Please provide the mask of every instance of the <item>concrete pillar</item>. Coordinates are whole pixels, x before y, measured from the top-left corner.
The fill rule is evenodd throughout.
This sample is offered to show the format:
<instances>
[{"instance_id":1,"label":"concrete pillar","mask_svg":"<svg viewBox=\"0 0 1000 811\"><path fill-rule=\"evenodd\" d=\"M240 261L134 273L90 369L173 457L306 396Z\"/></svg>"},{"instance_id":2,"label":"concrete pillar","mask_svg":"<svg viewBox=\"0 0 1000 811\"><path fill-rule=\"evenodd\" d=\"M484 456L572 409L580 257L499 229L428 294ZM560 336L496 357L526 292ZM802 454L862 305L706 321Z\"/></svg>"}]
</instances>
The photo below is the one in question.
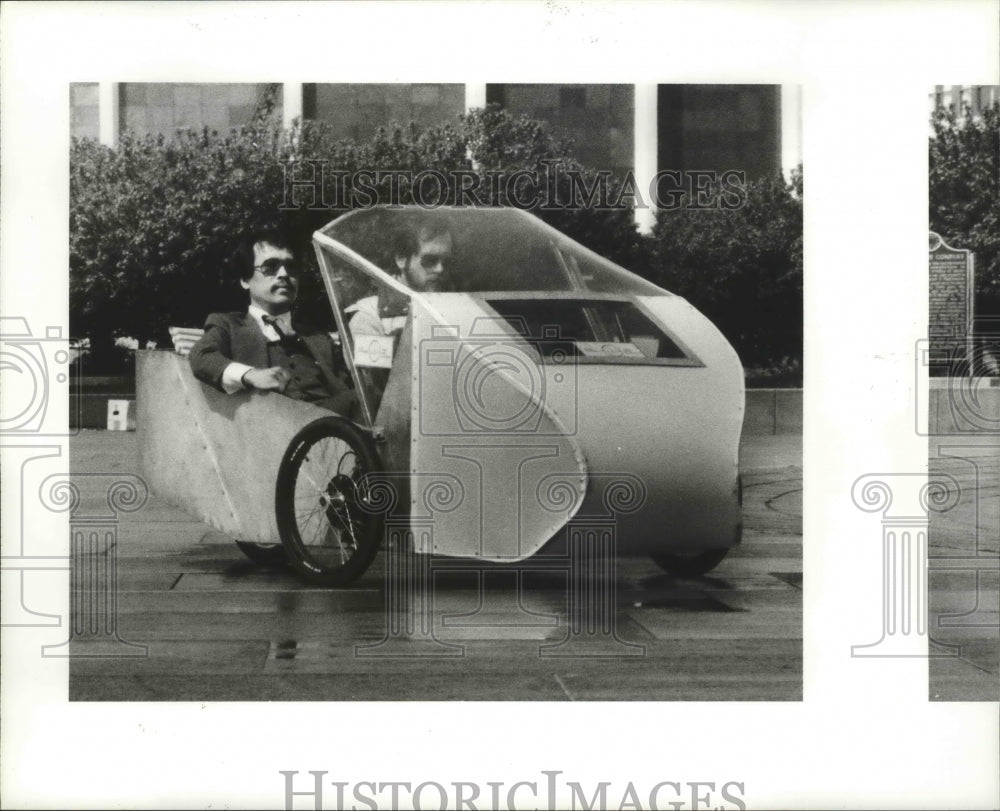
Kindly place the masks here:
<instances>
[{"instance_id":1,"label":"concrete pillar","mask_svg":"<svg viewBox=\"0 0 1000 811\"><path fill-rule=\"evenodd\" d=\"M797 85L782 85L780 90L781 168L786 180L790 179L791 171L803 162L802 151L801 120L801 87Z\"/></svg>"},{"instance_id":2,"label":"concrete pillar","mask_svg":"<svg viewBox=\"0 0 1000 811\"><path fill-rule=\"evenodd\" d=\"M289 83L287 82L283 84L283 96L282 125L284 129L289 129L292 125L295 119L301 120L303 116L303 83Z\"/></svg>"},{"instance_id":3,"label":"concrete pillar","mask_svg":"<svg viewBox=\"0 0 1000 811\"><path fill-rule=\"evenodd\" d=\"M487 87L486 83L465 83L465 111L467 112L477 108L485 108L487 103Z\"/></svg>"},{"instance_id":4,"label":"concrete pillar","mask_svg":"<svg viewBox=\"0 0 1000 811\"><path fill-rule=\"evenodd\" d=\"M99 120L99 137L100 143L106 146L113 147L117 144L119 129L119 83L109 82L99 82L99 108L98 112Z\"/></svg>"},{"instance_id":5,"label":"concrete pillar","mask_svg":"<svg viewBox=\"0 0 1000 811\"><path fill-rule=\"evenodd\" d=\"M475 109L484 109L487 105L487 83L465 83L465 111L467 114ZM478 162L473 155L471 149L467 149L466 156L474 170L479 170L480 166Z\"/></svg>"},{"instance_id":6,"label":"concrete pillar","mask_svg":"<svg viewBox=\"0 0 1000 811\"><path fill-rule=\"evenodd\" d=\"M636 208L634 212L635 223L641 233L650 233L655 223L655 189L651 188L653 180L658 170L658 144L657 99L658 88L656 84L645 83L634 85L634 172L636 184L649 208Z\"/></svg>"}]
</instances>

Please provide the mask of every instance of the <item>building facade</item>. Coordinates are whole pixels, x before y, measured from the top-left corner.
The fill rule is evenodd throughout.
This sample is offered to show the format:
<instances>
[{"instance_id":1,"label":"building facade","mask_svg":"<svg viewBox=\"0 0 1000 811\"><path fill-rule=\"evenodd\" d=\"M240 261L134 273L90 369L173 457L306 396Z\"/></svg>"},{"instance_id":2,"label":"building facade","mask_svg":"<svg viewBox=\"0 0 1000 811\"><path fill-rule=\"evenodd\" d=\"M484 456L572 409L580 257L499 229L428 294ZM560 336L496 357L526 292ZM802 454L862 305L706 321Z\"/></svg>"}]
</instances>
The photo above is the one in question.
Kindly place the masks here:
<instances>
[{"instance_id":1,"label":"building facade","mask_svg":"<svg viewBox=\"0 0 1000 811\"><path fill-rule=\"evenodd\" d=\"M931 103L932 109L945 108L950 107L959 113L968 108L973 116L979 116L983 110L988 108L1000 101L1000 86L996 85L936 85L931 96Z\"/></svg>"},{"instance_id":2,"label":"building facade","mask_svg":"<svg viewBox=\"0 0 1000 811\"><path fill-rule=\"evenodd\" d=\"M178 130L207 127L221 131L247 124L263 105L273 105L273 114L287 126L298 118L325 122L340 137L362 141L378 127L394 122L431 126L453 121L468 110L496 104L512 113L546 121L554 134L572 140L574 155L589 168L634 174L640 189L647 188L658 171L742 171L748 180L790 172L801 163L800 94L798 86L774 85L594 84L481 84L437 83L389 84L286 83L281 85L202 83L75 83L70 86L71 134L114 145L124 131L172 137ZM652 226L653 211L636 209L637 222L644 230Z\"/></svg>"}]
</instances>

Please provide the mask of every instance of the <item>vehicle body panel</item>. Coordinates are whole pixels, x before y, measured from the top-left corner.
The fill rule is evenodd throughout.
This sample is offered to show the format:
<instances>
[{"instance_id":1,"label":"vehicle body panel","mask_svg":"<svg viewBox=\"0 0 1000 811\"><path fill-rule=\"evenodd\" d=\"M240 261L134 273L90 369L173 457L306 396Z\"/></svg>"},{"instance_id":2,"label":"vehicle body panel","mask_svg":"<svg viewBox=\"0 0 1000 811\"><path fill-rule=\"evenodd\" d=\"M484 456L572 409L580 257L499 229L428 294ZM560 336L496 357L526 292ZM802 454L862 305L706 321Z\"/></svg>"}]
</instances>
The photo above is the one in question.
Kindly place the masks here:
<instances>
[{"instance_id":1,"label":"vehicle body panel","mask_svg":"<svg viewBox=\"0 0 1000 811\"><path fill-rule=\"evenodd\" d=\"M433 542L417 544L417 551L495 561L521 560L537 552L565 523L582 501L587 471L579 447L559 417L538 392L538 368L531 357L502 335L495 339L481 334L470 340L415 302L411 315L413 368L420 370L412 377L417 392L412 405L411 434L412 520L433 519ZM433 498L437 497L441 508L433 510Z\"/></svg>"},{"instance_id":2,"label":"vehicle body panel","mask_svg":"<svg viewBox=\"0 0 1000 811\"><path fill-rule=\"evenodd\" d=\"M275 514L275 483L280 462L293 436L305 425L331 412L272 392L225 394L195 379L186 357L162 350L139 350L137 354L137 430L140 470L152 493L238 540L272 544L279 538Z\"/></svg>"},{"instance_id":3,"label":"vehicle body panel","mask_svg":"<svg viewBox=\"0 0 1000 811\"><path fill-rule=\"evenodd\" d=\"M351 212L316 234L316 246L349 356L351 338L343 311L358 294L343 283L354 273L409 296L407 327L399 337L386 394L370 425L390 449L385 455L401 480L408 479L411 520L426 525L415 541L417 551L494 560L516 560L535 554L576 517L614 519L619 552L633 554L727 548L740 540L738 452L744 405L743 372L735 352L715 326L685 300L660 289L595 255L526 213L509 210L450 211L459 270L478 267L476 288L459 293L402 291L384 252L394 215L391 211ZM589 328L576 312L599 308L643 322L673 349L652 356L627 345L569 338L583 352L560 353L566 334ZM522 259L539 263L543 289L519 288L532 274L516 264ZM500 217L506 242L482 223ZM401 418L407 392L410 396L408 424ZM527 229L524 241L516 238L522 221ZM410 440L406 451L399 437L405 430ZM438 509L430 509L429 496L439 497ZM359 382L368 373L353 369Z\"/></svg>"}]
</instances>

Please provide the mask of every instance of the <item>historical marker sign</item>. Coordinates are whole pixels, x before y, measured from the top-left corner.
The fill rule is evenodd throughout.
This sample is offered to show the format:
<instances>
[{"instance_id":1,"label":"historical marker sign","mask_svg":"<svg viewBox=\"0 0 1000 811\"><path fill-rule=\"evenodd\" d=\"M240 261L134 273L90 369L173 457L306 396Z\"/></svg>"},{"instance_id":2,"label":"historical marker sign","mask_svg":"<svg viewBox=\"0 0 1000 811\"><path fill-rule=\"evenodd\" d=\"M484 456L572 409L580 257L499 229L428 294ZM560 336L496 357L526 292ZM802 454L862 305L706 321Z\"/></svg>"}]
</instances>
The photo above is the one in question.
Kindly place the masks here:
<instances>
[{"instance_id":1,"label":"historical marker sign","mask_svg":"<svg viewBox=\"0 0 1000 811\"><path fill-rule=\"evenodd\" d=\"M929 247L929 319L930 363L935 364L954 364L953 372L967 375L971 353L974 291L974 258L970 250L952 248L938 235L931 231Z\"/></svg>"}]
</instances>

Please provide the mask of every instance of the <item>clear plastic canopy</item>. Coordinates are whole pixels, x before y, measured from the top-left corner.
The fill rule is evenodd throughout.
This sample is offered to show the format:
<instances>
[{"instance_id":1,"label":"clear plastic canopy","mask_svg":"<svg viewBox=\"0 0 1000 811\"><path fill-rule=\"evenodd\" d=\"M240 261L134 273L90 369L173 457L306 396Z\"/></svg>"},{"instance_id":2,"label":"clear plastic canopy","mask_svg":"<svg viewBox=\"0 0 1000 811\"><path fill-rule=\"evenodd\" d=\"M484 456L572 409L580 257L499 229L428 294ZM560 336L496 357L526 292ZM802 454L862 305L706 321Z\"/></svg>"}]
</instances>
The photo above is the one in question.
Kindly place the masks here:
<instances>
[{"instance_id":1,"label":"clear plastic canopy","mask_svg":"<svg viewBox=\"0 0 1000 811\"><path fill-rule=\"evenodd\" d=\"M679 365L700 365L699 361L649 308L648 301L677 298L594 253L527 212L512 208L457 208L383 207L353 211L331 222L313 237L348 367L352 370L369 425L373 425L392 374L411 353L398 351L402 342L417 340L407 331L415 299L426 312L467 336L475 332L481 315L494 331L501 324L510 339L539 359L572 357L576 363ZM478 301L469 309L455 303L468 295Z\"/></svg>"},{"instance_id":2,"label":"clear plastic canopy","mask_svg":"<svg viewBox=\"0 0 1000 811\"><path fill-rule=\"evenodd\" d=\"M584 292L608 294L656 296L668 295L665 291L592 252L526 212L511 208L446 208L427 210L416 207L381 207L350 212L321 229L321 233L344 246L387 273L396 274L394 258L400 232L419 230L430 224L451 233L453 259L440 291L469 293L492 292Z\"/></svg>"}]
</instances>

